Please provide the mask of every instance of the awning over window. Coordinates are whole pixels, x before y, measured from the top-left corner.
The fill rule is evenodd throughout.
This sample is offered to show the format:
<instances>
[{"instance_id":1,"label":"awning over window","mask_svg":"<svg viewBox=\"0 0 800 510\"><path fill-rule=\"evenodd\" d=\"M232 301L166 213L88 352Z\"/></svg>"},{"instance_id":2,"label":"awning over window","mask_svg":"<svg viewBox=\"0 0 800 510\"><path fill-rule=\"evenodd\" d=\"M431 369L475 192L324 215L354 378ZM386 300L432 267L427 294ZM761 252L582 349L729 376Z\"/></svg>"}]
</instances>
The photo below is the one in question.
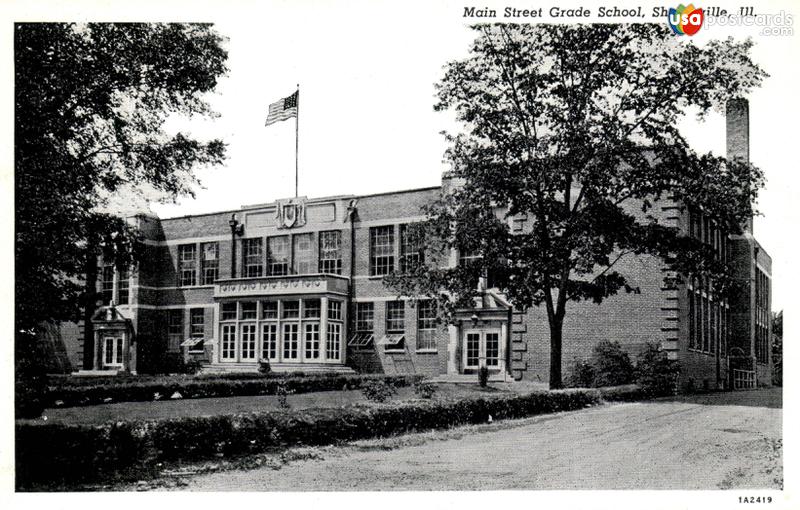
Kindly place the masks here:
<instances>
[{"instance_id":1,"label":"awning over window","mask_svg":"<svg viewBox=\"0 0 800 510\"><path fill-rule=\"evenodd\" d=\"M185 340L181 343L181 347L187 347L191 348L196 346L204 341L204 338L200 337L198 338L189 338Z\"/></svg>"},{"instance_id":2,"label":"awning over window","mask_svg":"<svg viewBox=\"0 0 800 510\"><path fill-rule=\"evenodd\" d=\"M348 342L348 346L363 347L369 345L373 340L375 336L371 333L356 333L350 338Z\"/></svg>"},{"instance_id":3,"label":"awning over window","mask_svg":"<svg viewBox=\"0 0 800 510\"><path fill-rule=\"evenodd\" d=\"M387 334L379 341L379 345L395 346L401 343L404 339L404 334Z\"/></svg>"}]
</instances>

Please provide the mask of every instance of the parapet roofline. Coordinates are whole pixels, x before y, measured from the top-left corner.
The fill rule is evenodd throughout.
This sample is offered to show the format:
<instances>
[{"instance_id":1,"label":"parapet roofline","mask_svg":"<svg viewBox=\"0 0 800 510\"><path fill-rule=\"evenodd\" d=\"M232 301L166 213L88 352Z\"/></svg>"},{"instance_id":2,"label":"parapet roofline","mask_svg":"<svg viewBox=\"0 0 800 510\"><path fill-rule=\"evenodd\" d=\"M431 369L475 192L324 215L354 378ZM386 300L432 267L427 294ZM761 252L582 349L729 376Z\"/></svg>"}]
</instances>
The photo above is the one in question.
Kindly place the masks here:
<instances>
[{"instance_id":1,"label":"parapet roofline","mask_svg":"<svg viewBox=\"0 0 800 510\"><path fill-rule=\"evenodd\" d=\"M359 195L339 195L311 198L306 198L307 203L312 203L325 202L337 200L348 200L391 195L411 193L436 190L441 189L441 185L418 188ZM247 210L260 209L276 206L277 201L258 204L244 205L237 209L222 210L205 213L191 214L193 215L174 216L166 218L159 218L154 212L152 216L162 221L186 219L224 214L232 214Z\"/></svg>"}]
</instances>

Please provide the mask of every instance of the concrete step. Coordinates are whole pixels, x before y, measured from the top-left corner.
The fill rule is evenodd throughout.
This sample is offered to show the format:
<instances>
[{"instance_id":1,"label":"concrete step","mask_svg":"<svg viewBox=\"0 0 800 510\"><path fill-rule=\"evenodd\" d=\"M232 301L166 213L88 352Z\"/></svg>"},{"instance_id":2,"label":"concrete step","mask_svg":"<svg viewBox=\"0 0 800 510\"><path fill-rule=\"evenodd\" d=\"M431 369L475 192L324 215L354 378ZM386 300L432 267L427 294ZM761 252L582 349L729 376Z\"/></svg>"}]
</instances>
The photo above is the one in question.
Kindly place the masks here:
<instances>
[{"instance_id":1,"label":"concrete step","mask_svg":"<svg viewBox=\"0 0 800 510\"><path fill-rule=\"evenodd\" d=\"M353 374L357 373L352 368L342 365L312 364L276 363L270 363L271 372L282 373L296 372L313 373L326 373ZM205 374L236 373L257 373L259 368L258 363L213 363L203 366L200 373Z\"/></svg>"}]
</instances>

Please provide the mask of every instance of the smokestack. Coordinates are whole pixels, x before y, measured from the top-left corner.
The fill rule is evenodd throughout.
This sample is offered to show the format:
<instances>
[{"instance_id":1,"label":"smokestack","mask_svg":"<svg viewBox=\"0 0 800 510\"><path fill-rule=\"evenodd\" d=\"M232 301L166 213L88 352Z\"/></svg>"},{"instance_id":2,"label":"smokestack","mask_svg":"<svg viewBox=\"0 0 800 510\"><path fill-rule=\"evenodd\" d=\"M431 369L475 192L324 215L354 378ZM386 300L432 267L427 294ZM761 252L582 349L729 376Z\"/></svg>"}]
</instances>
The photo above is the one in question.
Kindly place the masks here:
<instances>
[{"instance_id":1,"label":"smokestack","mask_svg":"<svg viewBox=\"0 0 800 510\"><path fill-rule=\"evenodd\" d=\"M728 101L726 107L726 157L730 160L741 160L749 164L749 102L743 98L737 98ZM746 232L752 233L752 216L750 216L743 227Z\"/></svg>"}]
</instances>

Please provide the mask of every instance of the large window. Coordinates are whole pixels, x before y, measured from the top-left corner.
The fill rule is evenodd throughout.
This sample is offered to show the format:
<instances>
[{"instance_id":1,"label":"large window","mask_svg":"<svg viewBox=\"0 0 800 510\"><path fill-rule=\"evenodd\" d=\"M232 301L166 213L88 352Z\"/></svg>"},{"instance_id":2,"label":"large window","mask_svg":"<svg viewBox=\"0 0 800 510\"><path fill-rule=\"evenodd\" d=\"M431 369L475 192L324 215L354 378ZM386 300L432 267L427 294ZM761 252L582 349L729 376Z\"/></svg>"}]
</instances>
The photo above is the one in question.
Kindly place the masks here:
<instances>
[{"instance_id":1,"label":"large window","mask_svg":"<svg viewBox=\"0 0 800 510\"><path fill-rule=\"evenodd\" d=\"M325 231L319 233L319 272L330 274L341 274L342 268L341 237L341 231Z\"/></svg>"},{"instance_id":2,"label":"large window","mask_svg":"<svg viewBox=\"0 0 800 510\"><path fill-rule=\"evenodd\" d=\"M381 276L390 274L394 269L395 262L394 251L394 226L370 227L370 274L373 276Z\"/></svg>"},{"instance_id":3,"label":"large window","mask_svg":"<svg viewBox=\"0 0 800 510\"><path fill-rule=\"evenodd\" d=\"M294 248L293 267L294 274L310 274L313 272L312 267L313 257L312 238L312 234L308 233L304 234L298 234L293 237Z\"/></svg>"},{"instance_id":4,"label":"large window","mask_svg":"<svg viewBox=\"0 0 800 510\"><path fill-rule=\"evenodd\" d=\"M183 326L183 319L184 309L173 309L168 311L168 342L169 340L168 349L171 351L176 351L180 349L180 345L182 342L184 333Z\"/></svg>"},{"instance_id":5,"label":"large window","mask_svg":"<svg viewBox=\"0 0 800 510\"><path fill-rule=\"evenodd\" d=\"M203 341L205 334L205 310L202 308L194 308L190 310L190 337L195 340L191 342L190 351L201 352L204 350Z\"/></svg>"},{"instance_id":6,"label":"large window","mask_svg":"<svg viewBox=\"0 0 800 510\"><path fill-rule=\"evenodd\" d=\"M188 244L186 245L179 245L178 250L178 270L179 286L191 286L196 285L197 259L197 248L195 244Z\"/></svg>"},{"instance_id":7,"label":"large window","mask_svg":"<svg viewBox=\"0 0 800 510\"><path fill-rule=\"evenodd\" d=\"M770 331L770 320L769 289L770 283L769 279L765 273L758 269L756 270L755 293L755 340L756 356L757 362L765 364L769 362L769 355L770 343L769 339Z\"/></svg>"},{"instance_id":8,"label":"large window","mask_svg":"<svg viewBox=\"0 0 800 510\"><path fill-rule=\"evenodd\" d=\"M210 285L214 283L218 277L219 273L219 246L217 242L201 243L202 264L201 271L201 284L206 285Z\"/></svg>"},{"instance_id":9,"label":"large window","mask_svg":"<svg viewBox=\"0 0 800 510\"><path fill-rule=\"evenodd\" d=\"M328 300L326 348L326 357L330 360L341 360L341 351L343 327L342 302L335 300Z\"/></svg>"},{"instance_id":10,"label":"large window","mask_svg":"<svg viewBox=\"0 0 800 510\"><path fill-rule=\"evenodd\" d=\"M125 305L130 303L130 269L124 269L119 271L118 289L119 295L119 304Z\"/></svg>"},{"instance_id":11,"label":"large window","mask_svg":"<svg viewBox=\"0 0 800 510\"><path fill-rule=\"evenodd\" d=\"M430 299L419 301L417 305L418 317L417 323L418 327L417 338L417 350L436 350L436 330L437 326L436 322L437 312L436 302Z\"/></svg>"},{"instance_id":12,"label":"large window","mask_svg":"<svg viewBox=\"0 0 800 510\"><path fill-rule=\"evenodd\" d=\"M354 324L355 330L348 341L348 345L358 349L371 348L374 342L374 303L370 302L358 302L355 306L355 320Z\"/></svg>"},{"instance_id":13,"label":"large window","mask_svg":"<svg viewBox=\"0 0 800 510\"><path fill-rule=\"evenodd\" d=\"M114 297L113 295L114 277L115 277L114 266L110 264L102 266L100 277L101 275L101 298L103 305L108 305L112 302Z\"/></svg>"},{"instance_id":14,"label":"large window","mask_svg":"<svg viewBox=\"0 0 800 510\"><path fill-rule=\"evenodd\" d=\"M243 276L248 277L261 277L263 274L263 240L260 238L242 239L243 272Z\"/></svg>"},{"instance_id":15,"label":"large window","mask_svg":"<svg viewBox=\"0 0 800 510\"><path fill-rule=\"evenodd\" d=\"M289 262L289 247L288 236L281 236L277 237L271 237L268 239L269 271L269 276L282 276L288 274Z\"/></svg>"},{"instance_id":16,"label":"large window","mask_svg":"<svg viewBox=\"0 0 800 510\"><path fill-rule=\"evenodd\" d=\"M404 350L405 346L404 340L405 328L405 301L390 301L386 303L386 336L384 340L384 344L387 350Z\"/></svg>"},{"instance_id":17,"label":"large window","mask_svg":"<svg viewBox=\"0 0 800 510\"><path fill-rule=\"evenodd\" d=\"M410 225L400 225L400 272L406 273L420 263L422 259L422 249L419 243L419 239L415 235Z\"/></svg>"}]
</instances>

